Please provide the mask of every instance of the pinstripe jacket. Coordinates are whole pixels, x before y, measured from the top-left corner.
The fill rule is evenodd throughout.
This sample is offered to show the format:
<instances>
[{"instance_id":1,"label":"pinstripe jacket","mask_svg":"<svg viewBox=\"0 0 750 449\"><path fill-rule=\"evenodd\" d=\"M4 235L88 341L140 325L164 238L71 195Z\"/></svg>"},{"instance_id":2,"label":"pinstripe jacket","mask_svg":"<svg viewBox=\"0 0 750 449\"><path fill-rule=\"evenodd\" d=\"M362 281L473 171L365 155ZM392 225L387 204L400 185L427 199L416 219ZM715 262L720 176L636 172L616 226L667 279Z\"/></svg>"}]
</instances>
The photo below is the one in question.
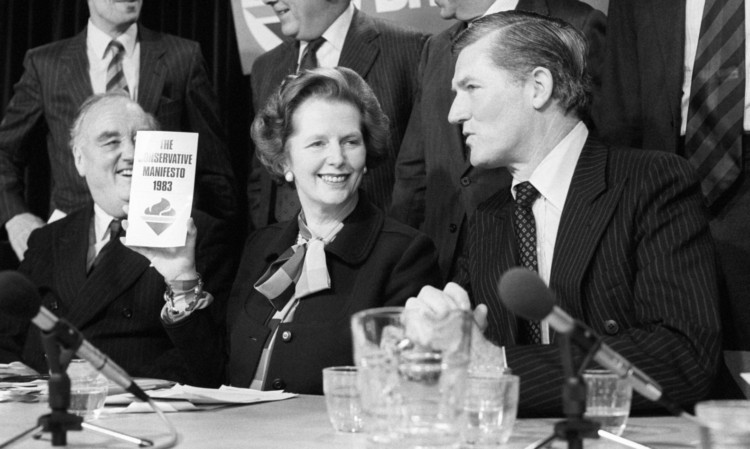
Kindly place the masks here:
<instances>
[{"instance_id":1,"label":"pinstripe jacket","mask_svg":"<svg viewBox=\"0 0 750 449\"><path fill-rule=\"evenodd\" d=\"M51 207L69 213L87 204L90 200L89 190L77 173L69 145L69 130L81 103L93 93L90 80L86 47L86 30L76 36L30 50L25 57L23 74L15 89L0 126L0 226L17 214L28 211L23 192L23 170L33 152L41 149L27 147L24 142L39 124L45 124L47 131L47 149L51 170ZM198 43L166 34L158 33L139 26L138 37L141 47L138 101L145 111L154 114L163 130L196 132L200 134L196 178L196 204L198 208L218 218L226 219L236 216L236 204L234 178L225 143L223 126L220 122L217 99L209 80Z\"/></svg>"},{"instance_id":2,"label":"pinstripe jacket","mask_svg":"<svg viewBox=\"0 0 750 449\"><path fill-rule=\"evenodd\" d=\"M371 17L356 9L340 55L339 66L350 68L359 74L373 90L390 122L391 141L387 157L378 168L369 170L361 186L375 205L385 210L389 206L394 180L394 167L397 153L409 119L417 89L417 68L420 53L426 37L419 32L398 27L387 21ZM258 111L263 108L269 96L275 91L286 76L296 71L299 48L295 41L287 41L256 59L252 69L251 80L254 111ZM248 186L249 213L256 229L274 222L274 206L276 184L256 157L252 157Z\"/></svg>"},{"instance_id":3,"label":"pinstripe jacket","mask_svg":"<svg viewBox=\"0 0 750 449\"><path fill-rule=\"evenodd\" d=\"M150 268L146 258L121 245L114 246L98 263L87 277L86 262L94 207L90 205L60 220L33 232L29 240L29 249L19 270L40 287L45 286L54 292L43 297L41 304L57 315L65 318L82 331L87 339L133 376L154 377L195 384L184 362L163 328L159 315L164 302L165 280L154 268ZM227 242L224 223L198 211L193 211L193 217L198 228L198 239L196 250L197 269L206 278L206 289L214 294L216 298L225 298L234 275L235 261L228 257L231 242ZM39 331L28 322L18 323L0 315L0 364L19 359L39 372L48 372ZM216 311L224 310L222 304L212 304Z\"/></svg>"},{"instance_id":4,"label":"pinstripe jacket","mask_svg":"<svg viewBox=\"0 0 750 449\"><path fill-rule=\"evenodd\" d=\"M590 137L584 147L577 164L561 218L551 271L550 288L556 292L559 306L572 316L586 323L603 336L606 343L655 379L674 400L686 405L692 404L707 393L718 366L720 347L717 282L713 249L699 187L688 162L672 154L606 147ZM518 330L516 317L502 306L497 291L497 282L503 272L519 264L512 223L512 198L509 190L500 192L481 205L470 224L466 257L462 258L458 281L468 289L475 304L487 304L489 312L488 338L505 346L510 367L521 379L521 411L524 415L561 413L562 366L557 345L524 346L515 344ZM654 407L638 395L634 395L633 409ZM583 354L577 354L579 364Z\"/></svg>"}]
</instances>

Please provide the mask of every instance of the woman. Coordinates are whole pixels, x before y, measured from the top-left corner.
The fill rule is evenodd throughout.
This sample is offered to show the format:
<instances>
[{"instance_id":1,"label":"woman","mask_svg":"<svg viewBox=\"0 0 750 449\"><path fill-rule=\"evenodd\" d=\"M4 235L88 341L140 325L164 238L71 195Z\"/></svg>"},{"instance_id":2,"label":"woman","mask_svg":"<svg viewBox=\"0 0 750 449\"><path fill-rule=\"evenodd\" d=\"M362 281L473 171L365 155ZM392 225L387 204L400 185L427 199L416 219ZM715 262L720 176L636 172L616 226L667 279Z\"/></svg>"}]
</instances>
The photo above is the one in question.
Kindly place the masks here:
<instances>
[{"instance_id":1,"label":"woman","mask_svg":"<svg viewBox=\"0 0 750 449\"><path fill-rule=\"evenodd\" d=\"M202 381L212 385L227 381L234 386L322 394L322 367L353 364L349 317L357 311L373 307L402 305L423 286L441 283L434 244L420 232L385 217L358 189L369 167L373 167L385 154L389 125L371 89L355 72L344 68L312 70L287 79L255 119L251 130L258 156L271 174L295 185L302 209L296 220L271 225L252 234L245 244L241 263L226 309L227 348L223 356L215 349L220 346L220 333L210 318L210 309L218 304L206 306L206 298L198 302L194 312L175 312L176 320L171 320L168 305L162 315L168 331ZM171 289L182 293L200 290L189 249L195 234L191 229L187 246L173 254L154 255L154 250L140 249L168 279L174 279Z\"/></svg>"}]
</instances>

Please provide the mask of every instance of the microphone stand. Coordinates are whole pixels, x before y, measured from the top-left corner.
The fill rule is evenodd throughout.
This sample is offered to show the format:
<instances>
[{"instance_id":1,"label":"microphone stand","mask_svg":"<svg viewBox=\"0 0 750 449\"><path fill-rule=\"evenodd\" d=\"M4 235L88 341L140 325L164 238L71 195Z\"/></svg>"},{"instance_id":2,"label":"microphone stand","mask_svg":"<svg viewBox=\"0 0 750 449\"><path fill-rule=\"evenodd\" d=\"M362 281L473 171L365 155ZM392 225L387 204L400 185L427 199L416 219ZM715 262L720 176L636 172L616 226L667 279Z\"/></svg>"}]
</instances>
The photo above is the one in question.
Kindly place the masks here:
<instances>
[{"instance_id":1,"label":"microphone stand","mask_svg":"<svg viewBox=\"0 0 750 449\"><path fill-rule=\"evenodd\" d=\"M88 423L83 422L83 417L68 413L71 395L71 382L66 370L75 351L64 349L58 344L54 331L48 332L41 332L43 346L44 346L50 373L48 384L48 401L51 413L40 416L36 426L22 432L0 445L0 449L5 448L33 433L33 438L40 439L43 432L50 432L52 446L67 446L67 431L80 431L84 428L136 444L140 447L146 447L155 445L152 441L135 437Z\"/></svg>"},{"instance_id":2,"label":"microphone stand","mask_svg":"<svg viewBox=\"0 0 750 449\"><path fill-rule=\"evenodd\" d=\"M588 353L579 370L574 366L570 336L558 333L563 369L565 377L562 393L564 420L557 422L551 435L529 445L524 449L539 449L546 446L556 439L567 441L568 449L584 449L584 439L593 439L604 438L630 448L639 449L651 449L648 447L600 429L600 423L586 419L584 415L586 410L586 401L587 387L581 375L582 368L587 365L598 348L598 344L594 346Z\"/></svg>"}]
</instances>

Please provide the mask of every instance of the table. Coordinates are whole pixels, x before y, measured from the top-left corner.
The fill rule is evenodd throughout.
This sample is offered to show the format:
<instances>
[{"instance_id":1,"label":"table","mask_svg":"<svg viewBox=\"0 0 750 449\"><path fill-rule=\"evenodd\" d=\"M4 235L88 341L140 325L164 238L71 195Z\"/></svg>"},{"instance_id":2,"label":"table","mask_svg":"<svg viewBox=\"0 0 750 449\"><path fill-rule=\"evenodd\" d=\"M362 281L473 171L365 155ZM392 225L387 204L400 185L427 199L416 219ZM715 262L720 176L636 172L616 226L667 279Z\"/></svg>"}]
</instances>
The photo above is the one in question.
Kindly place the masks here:
<instances>
[{"instance_id":1,"label":"table","mask_svg":"<svg viewBox=\"0 0 750 449\"><path fill-rule=\"evenodd\" d=\"M177 448L230 448L303 449L332 448L363 449L368 447L365 435L336 433L328 421L322 396L300 396L295 398L277 402L228 407L196 412L170 413L169 418L182 436ZM668 417L650 418L631 418L623 436L658 449L676 449L695 448L698 443L698 428L683 419ZM91 423L151 440L158 444L168 440L168 431L155 413L106 415ZM47 403L1 403L0 408L0 443L35 425L37 417L48 412ZM521 449L528 444L549 434L556 419L518 420L511 441L502 449ZM89 431L68 433L68 448L134 448L137 446ZM27 439L16 444L12 448L43 448L52 447L50 442ZM622 447L610 442L586 440L585 448L613 448ZM566 448L566 443L556 443L554 448Z\"/></svg>"}]
</instances>

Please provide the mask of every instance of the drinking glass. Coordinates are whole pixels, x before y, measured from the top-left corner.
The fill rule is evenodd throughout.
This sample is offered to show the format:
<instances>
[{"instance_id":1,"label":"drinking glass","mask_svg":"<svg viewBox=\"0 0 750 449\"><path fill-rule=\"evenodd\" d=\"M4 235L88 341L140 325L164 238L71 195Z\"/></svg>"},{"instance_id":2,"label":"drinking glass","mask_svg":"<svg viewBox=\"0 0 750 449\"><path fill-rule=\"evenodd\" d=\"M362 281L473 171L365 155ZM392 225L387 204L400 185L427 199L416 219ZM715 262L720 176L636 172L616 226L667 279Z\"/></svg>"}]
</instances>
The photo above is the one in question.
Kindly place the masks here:
<instances>
[{"instance_id":1,"label":"drinking glass","mask_svg":"<svg viewBox=\"0 0 750 449\"><path fill-rule=\"evenodd\" d=\"M496 447L507 442L510 438L517 414L519 394L519 377L511 374L500 374L495 376L485 377L470 376L466 385L464 401L465 424L463 438L463 443L471 447Z\"/></svg>"},{"instance_id":2,"label":"drinking glass","mask_svg":"<svg viewBox=\"0 0 750 449\"><path fill-rule=\"evenodd\" d=\"M67 369L67 374L71 382L71 390L69 412L79 416L83 416L88 419L97 419L103 409L108 390L108 380L87 361L82 359L72 359Z\"/></svg>"},{"instance_id":3,"label":"drinking glass","mask_svg":"<svg viewBox=\"0 0 750 449\"><path fill-rule=\"evenodd\" d=\"M607 370L586 370L582 375L587 385L587 401L585 417L601 424L601 429L619 436L623 433L630 410L632 394L632 387L627 381L616 374Z\"/></svg>"},{"instance_id":4,"label":"drinking glass","mask_svg":"<svg viewBox=\"0 0 750 449\"><path fill-rule=\"evenodd\" d=\"M703 422L700 430L701 434L701 449L729 449L750 448L750 400L714 400L700 402L696 406L695 411L698 419Z\"/></svg>"},{"instance_id":5,"label":"drinking glass","mask_svg":"<svg viewBox=\"0 0 750 449\"><path fill-rule=\"evenodd\" d=\"M363 427L363 422L359 391L357 387L357 368L352 366L336 366L323 369L323 387L329 418L335 430L343 432L360 432Z\"/></svg>"},{"instance_id":6,"label":"drinking glass","mask_svg":"<svg viewBox=\"0 0 750 449\"><path fill-rule=\"evenodd\" d=\"M355 362L359 369L358 382L369 440L371 444L402 448L457 448L461 438L461 417L463 413L463 391L468 366L472 318L468 311L455 310L438 318L417 310L390 307L360 311L352 317L352 327Z\"/></svg>"}]
</instances>

